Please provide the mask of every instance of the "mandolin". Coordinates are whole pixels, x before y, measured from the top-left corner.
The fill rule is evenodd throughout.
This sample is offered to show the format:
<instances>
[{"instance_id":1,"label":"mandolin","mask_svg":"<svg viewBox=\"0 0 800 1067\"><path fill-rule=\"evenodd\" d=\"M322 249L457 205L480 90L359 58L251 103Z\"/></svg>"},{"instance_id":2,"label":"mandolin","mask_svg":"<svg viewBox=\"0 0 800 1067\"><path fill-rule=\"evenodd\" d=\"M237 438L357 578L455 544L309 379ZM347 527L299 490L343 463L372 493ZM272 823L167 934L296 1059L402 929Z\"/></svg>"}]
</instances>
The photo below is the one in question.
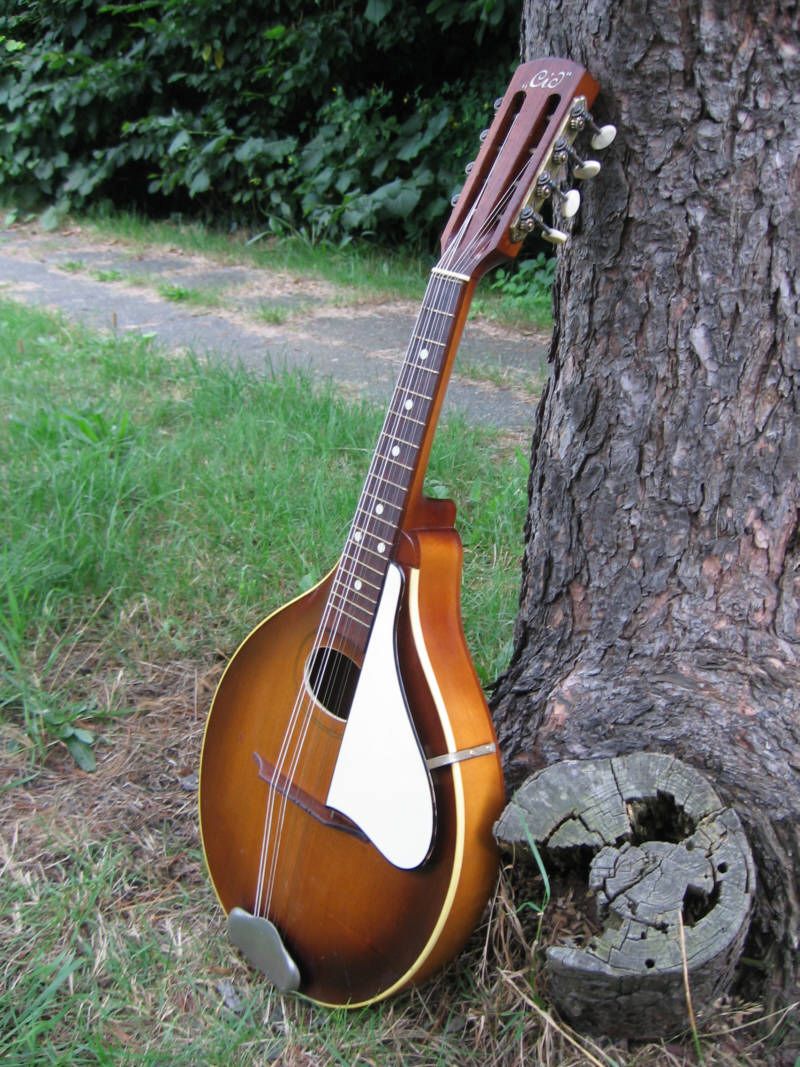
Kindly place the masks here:
<instances>
[{"instance_id":1,"label":"mandolin","mask_svg":"<svg viewBox=\"0 0 800 1067\"><path fill-rule=\"evenodd\" d=\"M462 553L452 502L425 498L423 482L434 431L474 287L485 270L517 255L525 236L534 230L555 244L566 240L559 219L576 214L579 192L565 189L569 176L592 177L600 165L578 157L573 141L587 127L597 148L610 143L614 127L597 128L588 110L599 87L582 68L568 61L547 59L520 65L501 100L441 238L442 255L433 269L341 556L327 578L262 621L239 647L222 676L209 713L201 756L199 803L203 848L214 889L228 917L228 933L235 946L282 991L297 991L326 1005L366 1005L424 979L458 952L479 919L495 881L498 862L491 830L504 802L503 778L490 714L466 646L458 608Z\"/></svg>"}]
</instances>

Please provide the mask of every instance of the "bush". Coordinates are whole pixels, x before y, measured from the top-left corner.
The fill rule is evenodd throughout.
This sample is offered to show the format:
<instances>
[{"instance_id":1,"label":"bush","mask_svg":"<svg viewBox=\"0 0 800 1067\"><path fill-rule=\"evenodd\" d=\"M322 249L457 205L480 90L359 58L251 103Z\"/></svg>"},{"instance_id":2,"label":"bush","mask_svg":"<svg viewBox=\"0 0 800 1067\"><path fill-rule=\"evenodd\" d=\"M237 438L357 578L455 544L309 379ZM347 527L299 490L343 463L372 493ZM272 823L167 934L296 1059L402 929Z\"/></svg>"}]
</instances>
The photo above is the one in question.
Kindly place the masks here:
<instances>
[{"instance_id":1,"label":"bush","mask_svg":"<svg viewBox=\"0 0 800 1067\"><path fill-rule=\"evenodd\" d=\"M371 233L386 241L431 242L496 96L515 64L520 0L430 0L426 7L406 0L318 0L313 4L288 0L146 0L128 5L90 0L19 0L0 4L0 51L6 55L0 82L0 190L24 209L51 202L64 209L84 208L102 199L157 214L179 211L215 221L278 231L291 228L339 240Z\"/></svg>"}]
</instances>

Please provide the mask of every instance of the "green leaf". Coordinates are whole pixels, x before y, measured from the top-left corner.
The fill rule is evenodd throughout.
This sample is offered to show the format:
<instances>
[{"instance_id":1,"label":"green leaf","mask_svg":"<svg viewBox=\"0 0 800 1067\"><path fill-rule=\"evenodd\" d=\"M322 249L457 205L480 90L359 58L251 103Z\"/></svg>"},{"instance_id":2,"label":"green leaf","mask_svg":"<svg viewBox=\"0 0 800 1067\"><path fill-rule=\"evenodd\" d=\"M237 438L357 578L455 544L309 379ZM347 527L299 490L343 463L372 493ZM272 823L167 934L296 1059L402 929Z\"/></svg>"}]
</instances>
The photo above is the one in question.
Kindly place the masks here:
<instances>
[{"instance_id":1,"label":"green leaf","mask_svg":"<svg viewBox=\"0 0 800 1067\"><path fill-rule=\"evenodd\" d=\"M96 770L96 760L92 748L73 734L74 735L65 738L64 742L66 746L79 768L87 772L92 772Z\"/></svg>"},{"instance_id":2,"label":"green leaf","mask_svg":"<svg viewBox=\"0 0 800 1067\"><path fill-rule=\"evenodd\" d=\"M188 190L190 196L193 197L199 193L207 191L210 187L211 182L208 172L204 170L199 170L195 175L190 184Z\"/></svg>"},{"instance_id":3,"label":"green leaf","mask_svg":"<svg viewBox=\"0 0 800 1067\"><path fill-rule=\"evenodd\" d=\"M65 212L64 208L59 205L53 205L45 210L39 218L39 223L44 231L51 232L59 228L63 220Z\"/></svg>"},{"instance_id":4,"label":"green leaf","mask_svg":"<svg viewBox=\"0 0 800 1067\"><path fill-rule=\"evenodd\" d=\"M421 194L419 189L414 185L396 178L395 180L380 187L373 193L371 198L375 206L379 206L387 215L398 218L405 218L412 212L419 202Z\"/></svg>"},{"instance_id":5,"label":"green leaf","mask_svg":"<svg viewBox=\"0 0 800 1067\"><path fill-rule=\"evenodd\" d=\"M82 728L73 727L72 736L85 745L93 745L95 740L94 734L90 731Z\"/></svg>"},{"instance_id":6,"label":"green leaf","mask_svg":"<svg viewBox=\"0 0 800 1067\"><path fill-rule=\"evenodd\" d=\"M190 133L186 130L180 130L171 141L167 149L168 156L174 156L182 149L191 145L192 139Z\"/></svg>"},{"instance_id":7,"label":"green leaf","mask_svg":"<svg viewBox=\"0 0 800 1067\"><path fill-rule=\"evenodd\" d=\"M365 18L375 25L379 25L391 10L391 0L368 0L365 12Z\"/></svg>"}]
</instances>

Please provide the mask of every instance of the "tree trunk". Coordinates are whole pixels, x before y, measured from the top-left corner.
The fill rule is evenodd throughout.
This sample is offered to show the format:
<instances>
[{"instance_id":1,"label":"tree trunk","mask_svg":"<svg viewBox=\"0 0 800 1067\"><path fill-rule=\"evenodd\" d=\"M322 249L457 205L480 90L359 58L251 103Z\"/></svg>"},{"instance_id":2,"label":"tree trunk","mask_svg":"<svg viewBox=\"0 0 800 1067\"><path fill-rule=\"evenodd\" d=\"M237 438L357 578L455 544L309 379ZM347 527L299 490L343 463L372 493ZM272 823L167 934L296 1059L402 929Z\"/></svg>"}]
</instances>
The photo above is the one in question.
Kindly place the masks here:
<instances>
[{"instance_id":1,"label":"tree trunk","mask_svg":"<svg viewBox=\"0 0 800 1067\"><path fill-rule=\"evenodd\" d=\"M525 0L523 56L560 55L582 62L601 83L598 116L621 130L595 181L584 185L580 221L560 258L550 376L535 427L521 599L513 658L494 695L495 718L512 787L531 770L564 758L617 755L640 749L670 753L707 772L721 796L740 814L756 857L759 892L749 953L766 959L767 991L784 998L797 988L800 935L800 562L798 270L800 259L800 49L797 4L787 0L704 0L678 4L665 0Z\"/></svg>"}]
</instances>

